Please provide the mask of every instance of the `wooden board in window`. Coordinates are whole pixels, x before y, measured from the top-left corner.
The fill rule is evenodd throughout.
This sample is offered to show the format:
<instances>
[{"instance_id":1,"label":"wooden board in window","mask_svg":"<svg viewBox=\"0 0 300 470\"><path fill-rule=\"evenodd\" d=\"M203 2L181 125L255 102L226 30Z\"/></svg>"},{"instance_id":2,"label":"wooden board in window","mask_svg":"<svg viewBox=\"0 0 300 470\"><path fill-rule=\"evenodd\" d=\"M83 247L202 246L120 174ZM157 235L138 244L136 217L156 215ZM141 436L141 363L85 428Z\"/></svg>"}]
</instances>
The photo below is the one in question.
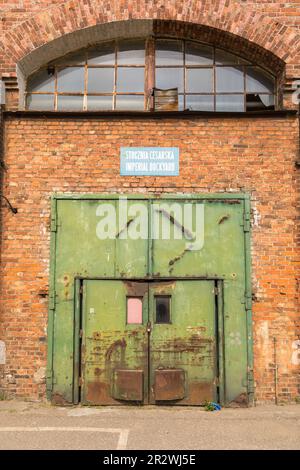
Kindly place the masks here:
<instances>
[{"instance_id":1,"label":"wooden board in window","mask_svg":"<svg viewBox=\"0 0 300 470\"><path fill-rule=\"evenodd\" d=\"M157 111L178 111L178 88L166 89L162 89L154 88L154 110Z\"/></svg>"}]
</instances>

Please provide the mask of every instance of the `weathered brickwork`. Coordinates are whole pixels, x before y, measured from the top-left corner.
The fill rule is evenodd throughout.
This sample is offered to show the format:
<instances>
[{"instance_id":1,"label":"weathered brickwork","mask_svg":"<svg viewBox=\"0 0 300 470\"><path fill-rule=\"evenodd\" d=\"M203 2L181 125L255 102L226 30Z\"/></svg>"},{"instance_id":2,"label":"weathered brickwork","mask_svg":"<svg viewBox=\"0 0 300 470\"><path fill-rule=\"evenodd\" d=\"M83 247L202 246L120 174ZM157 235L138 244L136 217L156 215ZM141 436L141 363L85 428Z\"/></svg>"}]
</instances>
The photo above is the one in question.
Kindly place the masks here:
<instances>
[{"instance_id":1,"label":"weathered brickwork","mask_svg":"<svg viewBox=\"0 0 300 470\"><path fill-rule=\"evenodd\" d=\"M1 229L0 340L6 344L6 364L0 364L0 390L11 396L45 400L46 334L49 284L50 196L55 192L98 193L151 193L247 191L252 195L252 249L255 394L258 400L274 400L274 337L277 341L278 381L279 400L295 401L300 395L300 318L299 309L300 273L300 184L299 169L295 164L299 158L299 123L296 115L267 118L198 118L147 119L99 118L25 117L8 115L4 130L4 152L3 193L18 209L18 215L12 214L3 200L1 215ZM291 95L287 90L293 80L300 77L300 1L186 0L149 1L142 0L107 2L96 0L0 0L0 74L5 81L7 90L7 109L17 109L22 81L38 62L36 56L46 61L50 54L59 54L64 47L80 48L83 37L88 43L96 32L100 38L102 26L111 23L111 37L122 29L113 22L122 22L124 34L130 34L137 25L133 20L153 22L144 27L157 35L186 36L218 44L235 52L240 52L276 73L284 96L284 107L292 108ZM180 177L119 177L119 146L179 146L182 160ZM56 41L55 52L50 46Z\"/></svg>"},{"instance_id":2,"label":"weathered brickwork","mask_svg":"<svg viewBox=\"0 0 300 470\"><path fill-rule=\"evenodd\" d=\"M294 159L296 148L297 122L295 118L280 119L214 120L199 119L182 121L136 120L104 120L11 119L6 122L6 162L8 170L5 176L5 192L18 208L17 217L5 210L2 250L2 307L3 315L1 334L4 338L8 349L6 371L13 383L6 385L9 391L19 396L43 397L44 387L32 380L33 374L41 367L46 366L45 333L47 321L47 300L42 295L48 287L49 261L49 221L50 197L53 192L127 192L134 193L247 191L252 194L253 217L253 277L256 393L258 399L274 399L273 336L278 340L279 390L281 399L290 399L299 395L299 378L297 365L293 363L293 343L296 339L295 331L300 325L297 299L296 262L297 241L294 227L297 214L296 172ZM121 141L124 146L152 145L180 147L182 162L180 176L169 178L119 177L119 146Z\"/></svg>"}]
</instances>

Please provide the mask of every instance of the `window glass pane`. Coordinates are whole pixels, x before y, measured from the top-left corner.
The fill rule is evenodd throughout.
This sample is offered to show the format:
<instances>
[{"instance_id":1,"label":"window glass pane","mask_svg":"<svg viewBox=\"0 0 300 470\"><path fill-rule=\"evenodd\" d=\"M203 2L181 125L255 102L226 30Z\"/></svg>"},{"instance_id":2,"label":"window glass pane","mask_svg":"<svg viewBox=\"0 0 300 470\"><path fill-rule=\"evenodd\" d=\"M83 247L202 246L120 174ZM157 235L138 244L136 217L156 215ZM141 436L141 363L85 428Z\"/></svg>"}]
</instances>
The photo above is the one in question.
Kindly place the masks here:
<instances>
[{"instance_id":1,"label":"window glass pane","mask_svg":"<svg viewBox=\"0 0 300 470\"><path fill-rule=\"evenodd\" d=\"M121 110L144 110L144 97L143 95L139 96L131 95L117 95L116 100L116 109Z\"/></svg>"},{"instance_id":2,"label":"window glass pane","mask_svg":"<svg viewBox=\"0 0 300 470\"><path fill-rule=\"evenodd\" d=\"M216 92L244 92L244 75L242 70L238 68L232 67L216 67Z\"/></svg>"},{"instance_id":3,"label":"window glass pane","mask_svg":"<svg viewBox=\"0 0 300 470\"><path fill-rule=\"evenodd\" d=\"M101 44L91 49L89 49L88 54L88 64L99 65L114 65L115 63L115 43L111 42L112 43Z\"/></svg>"},{"instance_id":4,"label":"window glass pane","mask_svg":"<svg viewBox=\"0 0 300 470\"><path fill-rule=\"evenodd\" d=\"M249 64L249 62L244 59L239 57L235 55L219 49L215 49L215 63L218 65L237 64Z\"/></svg>"},{"instance_id":5,"label":"window glass pane","mask_svg":"<svg viewBox=\"0 0 300 470\"><path fill-rule=\"evenodd\" d=\"M34 95L28 95L27 98L27 109L32 110L54 110L54 95L42 95L36 94L38 95L32 94Z\"/></svg>"},{"instance_id":6,"label":"window glass pane","mask_svg":"<svg viewBox=\"0 0 300 470\"><path fill-rule=\"evenodd\" d=\"M59 71L57 75L57 84L59 92L84 92L84 73L85 71L83 67L69 67Z\"/></svg>"},{"instance_id":7,"label":"window glass pane","mask_svg":"<svg viewBox=\"0 0 300 470\"><path fill-rule=\"evenodd\" d=\"M113 104L113 97L111 96L88 96L87 99L87 109L90 110L112 110Z\"/></svg>"},{"instance_id":8,"label":"window glass pane","mask_svg":"<svg viewBox=\"0 0 300 470\"><path fill-rule=\"evenodd\" d=\"M86 51L77 51L77 52L69 54L53 62L56 65L81 65L85 64L86 60Z\"/></svg>"},{"instance_id":9,"label":"window glass pane","mask_svg":"<svg viewBox=\"0 0 300 470\"><path fill-rule=\"evenodd\" d=\"M169 296L159 296L155 297L156 318L156 323L169 323L171 322L170 313L170 303L171 297Z\"/></svg>"},{"instance_id":10,"label":"window glass pane","mask_svg":"<svg viewBox=\"0 0 300 470\"><path fill-rule=\"evenodd\" d=\"M183 80L184 68L156 68L156 87L160 89L164 89L177 88L179 92L183 92Z\"/></svg>"},{"instance_id":11,"label":"window glass pane","mask_svg":"<svg viewBox=\"0 0 300 470\"><path fill-rule=\"evenodd\" d=\"M127 298L127 324L141 324L143 323L142 314L142 298Z\"/></svg>"},{"instance_id":12,"label":"window glass pane","mask_svg":"<svg viewBox=\"0 0 300 470\"><path fill-rule=\"evenodd\" d=\"M145 40L136 41L138 40L129 40L127 41L123 41L118 44L118 50L117 61L118 65L145 65Z\"/></svg>"},{"instance_id":13,"label":"window glass pane","mask_svg":"<svg viewBox=\"0 0 300 470\"><path fill-rule=\"evenodd\" d=\"M156 56L155 54L156 65L178 65L183 66L183 45L182 41L170 40L157 40L156 43Z\"/></svg>"},{"instance_id":14,"label":"window glass pane","mask_svg":"<svg viewBox=\"0 0 300 470\"><path fill-rule=\"evenodd\" d=\"M41 71L37 73L30 78L28 80L27 90L31 92L54 92L55 86L55 79L54 74L49 74L47 70L41 70Z\"/></svg>"},{"instance_id":15,"label":"window glass pane","mask_svg":"<svg viewBox=\"0 0 300 470\"><path fill-rule=\"evenodd\" d=\"M245 108L244 103L244 95L217 95L216 100L216 111L223 112L221 111L232 112L243 112Z\"/></svg>"},{"instance_id":16,"label":"window glass pane","mask_svg":"<svg viewBox=\"0 0 300 470\"><path fill-rule=\"evenodd\" d=\"M58 109L59 111L63 110L70 111L82 111L83 109L83 97L81 96L58 96Z\"/></svg>"},{"instance_id":17,"label":"window glass pane","mask_svg":"<svg viewBox=\"0 0 300 470\"><path fill-rule=\"evenodd\" d=\"M108 93L113 91L114 85L114 68L88 68L88 93Z\"/></svg>"},{"instance_id":18,"label":"window glass pane","mask_svg":"<svg viewBox=\"0 0 300 470\"><path fill-rule=\"evenodd\" d=\"M246 75L246 92L269 92L273 93L275 84L274 80L270 75L259 69L255 68L248 67Z\"/></svg>"},{"instance_id":19,"label":"window glass pane","mask_svg":"<svg viewBox=\"0 0 300 470\"><path fill-rule=\"evenodd\" d=\"M208 93L213 91L213 69L187 69L186 74L186 91L190 93L208 92Z\"/></svg>"},{"instance_id":20,"label":"window glass pane","mask_svg":"<svg viewBox=\"0 0 300 470\"><path fill-rule=\"evenodd\" d=\"M125 68L119 67L117 73L117 92L144 92L144 68L129 68L131 67Z\"/></svg>"},{"instance_id":21,"label":"window glass pane","mask_svg":"<svg viewBox=\"0 0 300 470\"><path fill-rule=\"evenodd\" d=\"M214 98L213 96L203 95L186 95L186 108L193 111L197 110L204 111L214 111Z\"/></svg>"},{"instance_id":22,"label":"window glass pane","mask_svg":"<svg viewBox=\"0 0 300 470\"><path fill-rule=\"evenodd\" d=\"M185 59L186 65L207 65L213 63L213 48L209 46L199 44L191 42L186 42L186 52Z\"/></svg>"}]
</instances>

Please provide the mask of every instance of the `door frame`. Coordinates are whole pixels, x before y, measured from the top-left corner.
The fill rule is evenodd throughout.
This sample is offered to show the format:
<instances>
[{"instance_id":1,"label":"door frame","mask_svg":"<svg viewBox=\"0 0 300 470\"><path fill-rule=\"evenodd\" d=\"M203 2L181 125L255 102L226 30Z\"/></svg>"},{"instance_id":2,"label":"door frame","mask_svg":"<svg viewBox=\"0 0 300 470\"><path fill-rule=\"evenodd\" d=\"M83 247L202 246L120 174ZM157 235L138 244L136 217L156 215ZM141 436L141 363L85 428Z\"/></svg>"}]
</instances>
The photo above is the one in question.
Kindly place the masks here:
<instances>
[{"instance_id":1,"label":"door frame","mask_svg":"<svg viewBox=\"0 0 300 470\"><path fill-rule=\"evenodd\" d=\"M81 391L82 353L81 345L82 343L82 335L81 333L84 320L83 299L83 281L118 281L122 282L126 281L152 284L156 284L161 282L180 281L209 281L214 282L214 292L215 306L214 310L215 320L216 356L215 368L216 370L216 386L218 401L222 405L226 404L225 369L224 342L224 322L223 299L223 280L218 278L194 277L173 277L175 278L163 277L135 278L113 277L75 277L75 295L74 318L74 341L73 384L73 404L81 404ZM148 355L149 353L149 344L148 346Z\"/></svg>"},{"instance_id":2,"label":"door frame","mask_svg":"<svg viewBox=\"0 0 300 470\"><path fill-rule=\"evenodd\" d=\"M46 384L46 395L48 400L52 400L53 396L53 388L55 387L54 358L56 294L55 290L56 282L56 256L58 213L58 201L71 200L97 200L101 201L114 200L118 199L123 196L129 200L156 201L158 197L153 195L117 193L111 194L96 194L75 193L71 194L55 193L51 196L51 215L50 260L49 287L48 326L47 327L47 361ZM248 404L253 406L254 396L253 359L252 305L251 266L251 206L250 195L246 193L200 193L171 194L161 194L158 199L169 201L173 200L178 201L188 200L216 202L240 200L243 204L244 212L244 250L245 284L244 298L246 319L245 317L247 336L247 386ZM80 286L80 277L75 277L74 292L74 347L75 357L74 364L79 367L76 361L78 345L76 341L76 332L79 331L78 316L78 309L80 309L80 298L79 294ZM73 396L72 403L78 403L78 398L75 392L78 380L74 373L73 380ZM226 385L225 371L223 371L223 385ZM223 399L223 403L226 404L226 398L223 391ZM222 282L222 279L213 279L217 281ZM224 337L222 347L224 351ZM223 294L220 302L223 302ZM74 366L74 371L78 370Z\"/></svg>"}]
</instances>

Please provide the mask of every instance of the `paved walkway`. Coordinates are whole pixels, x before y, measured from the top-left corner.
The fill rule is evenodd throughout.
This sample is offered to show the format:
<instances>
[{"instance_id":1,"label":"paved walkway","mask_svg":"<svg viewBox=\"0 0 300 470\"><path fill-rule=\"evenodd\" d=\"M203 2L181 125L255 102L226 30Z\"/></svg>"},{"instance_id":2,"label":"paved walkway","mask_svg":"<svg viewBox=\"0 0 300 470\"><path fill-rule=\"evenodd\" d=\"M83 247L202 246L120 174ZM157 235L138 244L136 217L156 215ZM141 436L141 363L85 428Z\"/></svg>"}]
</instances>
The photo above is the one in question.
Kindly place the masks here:
<instances>
[{"instance_id":1,"label":"paved walkway","mask_svg":"<svg viewBox=\"0 0 300 470\"><path fill-rule=\"evenodd\" d=\"M49 405L15 401L2 401L0 405L0 449L62 449L137 450L141 449L150 450L169 449L173 450L206 449L300 449L300 405L270 406L262 406L246 409L224 409L219 412L207 412L200 408L160 407L103 407L99 408L77 407L62 408Z\"/></svg>"}]
</instances>

